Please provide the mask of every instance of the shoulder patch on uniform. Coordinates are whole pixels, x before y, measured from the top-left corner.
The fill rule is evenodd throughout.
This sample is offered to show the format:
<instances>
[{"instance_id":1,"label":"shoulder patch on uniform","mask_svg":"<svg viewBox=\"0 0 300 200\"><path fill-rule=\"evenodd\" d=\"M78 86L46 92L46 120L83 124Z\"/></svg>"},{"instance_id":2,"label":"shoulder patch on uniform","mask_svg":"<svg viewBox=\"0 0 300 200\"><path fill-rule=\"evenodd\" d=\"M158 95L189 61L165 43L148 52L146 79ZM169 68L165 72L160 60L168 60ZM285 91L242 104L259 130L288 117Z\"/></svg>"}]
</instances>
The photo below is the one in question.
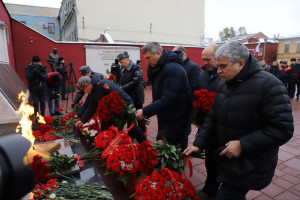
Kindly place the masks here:
<instances>
[{"instance_id":1,"label":"shoulder patch on uniform","mask_svg":"<svg viewBox=\"0 0 300 200\"><path fill-rule=\"evenodd\" d=\"M110 85L107 83L106 82L103 86L104 89L109 90L110 89Z\"/></svg>"}]
</instances>

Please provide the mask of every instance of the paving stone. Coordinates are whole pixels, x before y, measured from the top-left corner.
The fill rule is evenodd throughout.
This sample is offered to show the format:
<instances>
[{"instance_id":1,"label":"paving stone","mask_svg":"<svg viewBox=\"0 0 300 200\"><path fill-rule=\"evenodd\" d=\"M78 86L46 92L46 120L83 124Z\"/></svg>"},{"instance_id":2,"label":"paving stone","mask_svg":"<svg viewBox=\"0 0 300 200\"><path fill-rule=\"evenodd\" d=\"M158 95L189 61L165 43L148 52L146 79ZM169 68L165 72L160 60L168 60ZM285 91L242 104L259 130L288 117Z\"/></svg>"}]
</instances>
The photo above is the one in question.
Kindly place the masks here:
<instances>
[{"instance_id":1,"label":"paving stone","mask_svg":"<svg viewBox=\"0 0 300 200\"><path fill-rule=\"evenodd\" d=\"M261 190L261 192L273 198L274 197L278 195L284 191L286 191L281 187L280 187L277 185L273 183L269 183L271 184L267 187Z\"/></svg>"},{"instance_id":2,"label":"paving stone","mask_svg":"<svg viewBox=\"0 0 300 200\"><path fill-rule=\"evenodd\" d=\"M284 192L275 197L274 196L274 200L299 200L299 196L298 196L293 193L288 191L284 191Z\"/></svg>"},{"instance_id":3,"label":"paving stone","mask_svg":"<svg viewBox=\"0 0 300 200\"><path fill-rule=\"evenodd\" d=\"M272 180L272 184L273 183L285 189L291 188L293 185L293 184L281 178L276 178L278 179Z\"/></svg>"},{"instance_id":4,"label":"paving stone","mask_svg":"<svg viewBox=\"0 0 300 200\"><path fill-rule=\"evenodd\" d=\"M247 193L246 198L247 199L249 200L257 198L259 196L263 194L259 191L251 190Z\"/></svg>"}]
</instances>

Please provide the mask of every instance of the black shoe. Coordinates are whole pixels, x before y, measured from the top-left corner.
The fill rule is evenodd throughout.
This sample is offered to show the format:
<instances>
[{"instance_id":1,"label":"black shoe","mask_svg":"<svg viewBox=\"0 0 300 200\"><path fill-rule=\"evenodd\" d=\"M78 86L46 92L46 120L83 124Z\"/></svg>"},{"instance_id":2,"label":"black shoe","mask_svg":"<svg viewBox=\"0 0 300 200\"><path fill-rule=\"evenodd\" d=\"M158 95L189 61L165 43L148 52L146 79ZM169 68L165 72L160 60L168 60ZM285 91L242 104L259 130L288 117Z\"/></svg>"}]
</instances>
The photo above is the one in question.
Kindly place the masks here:
<instances>
[{"instance_id":1,"label":"black shoe","mask_svg":"<svg viewBox=\"0 0 300 200\"><path fill-rule=\"evenodd\" d=\"M55 115L63 115L63 113L56 111L55 110Z\"/></svg>"},{"instance_id":2,"label":"black shoe","mask_svg":"<svg viewBox=\"0 0 300 200\"><path fill-rule=\"evenodd\" d=\"M50 115L51 117L55 115L55 113L51 113Z\"/></svg>"}]
</instances>

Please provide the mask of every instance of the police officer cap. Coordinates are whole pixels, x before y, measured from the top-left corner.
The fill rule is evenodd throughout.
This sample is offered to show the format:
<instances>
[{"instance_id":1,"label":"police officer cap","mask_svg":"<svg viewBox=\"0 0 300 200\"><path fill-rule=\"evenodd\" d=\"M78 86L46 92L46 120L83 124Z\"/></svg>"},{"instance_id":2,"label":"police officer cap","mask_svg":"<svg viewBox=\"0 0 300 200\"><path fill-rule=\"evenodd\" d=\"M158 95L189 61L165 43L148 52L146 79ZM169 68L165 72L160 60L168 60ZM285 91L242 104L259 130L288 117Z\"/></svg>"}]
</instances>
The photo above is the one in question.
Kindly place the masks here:
<instances>
[{"instance_id":1,"label":"police officer cap","mask_svg":"<svg viewBox=\"0 0 300 200\"><path fill-rule=\"evenodd\" d=\"M87 65L85 66L83 66L79 68L80 74L84 76L85 75L91 72L91 70L89 66Z\"/></svg>"},{"instance_id":2,"label":"police officer cap","mask_svg":"<svg viewBox=\"0 0 300 200\"><path fill-rule=\"evenodd\" d=\"M32 57L32 62L40 62L41 60L39 56L35 55Z\"/></svg>"},{"instance_id":3,"label":"police officer cap","mask_svg":"<svg viewBox=\"0 0 300 200\"><path fill-rule=\"evenodd\" d=\"M287 61L282 61L282 64L287 64Z\"/></svg>"},{"instance_id":4,"label":"police officer cap","mask_svg":"<svg viewBox=\"0 0 300 200\"><path fill-rule=\"evenodd\" d=\"M124 51L124 52L118 55L117 57L118 61L121 61L122 59L129 58L129 56L128 52Z\"/></svg>"}]
</instances>

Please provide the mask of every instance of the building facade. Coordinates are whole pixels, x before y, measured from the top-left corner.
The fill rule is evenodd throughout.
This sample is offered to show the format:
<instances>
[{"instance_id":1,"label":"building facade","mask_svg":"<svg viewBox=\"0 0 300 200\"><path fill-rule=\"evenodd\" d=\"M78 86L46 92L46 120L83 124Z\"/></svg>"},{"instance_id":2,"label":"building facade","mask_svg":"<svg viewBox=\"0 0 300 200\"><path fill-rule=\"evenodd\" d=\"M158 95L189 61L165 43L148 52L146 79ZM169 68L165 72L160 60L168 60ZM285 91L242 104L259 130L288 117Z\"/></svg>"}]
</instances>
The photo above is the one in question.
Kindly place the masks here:
<instances>
[{"instance_id":1,"label":"building facade","mask_svg":"<svg viewBox=\"0 0 300 200\"><path fill-rule=\"evenodd\" d=\"M109 33L113 40L118 43L146 43L152 41L156 41L162 44L166 44L199 46L203 46L204 34L204 4L205 0L191 0L188 2L177 0L163 0L165 1L154 0L150 2L142 0L120 1L116 0L107 1L91 0L87 1L81 0L63 0L59 13L59 18L61 30L61 39L67 41L95 42L100 41L100 33Z\"/></svg>"},{"instance_id":2,"label":"building facade","mask_svg":"<svg viewBox=\"0 0 300 200\"><path fill-rule=\"evenodd\" d=\"M300 59L300 34L298 35L291 36L289 37L279 38L278 41L279 42L278 47L278 60L287 61L288 61L288 64L290 64L290 59L293 58Z\"/></svg>"},{"instance_id":3,"label":"building facade","mask_svg":"<svg viewBox=\"0 0 300 200\"><path fill-rule=\"evenodd\" d=\"M40 33L49 38L53 40L60 40L60 29L57 16L58 18L59 9L55 8L32 6L13 4L6 3L5 5L11 17Z\"/></svg>"},{"instance_id":4,"label":"building facade","mask_svg":"<svg viewBox=\"0 0 300 200\"><path fill-rule=\"evenodd\" d=\"M260 61L264 60L267 63L265 64L271 65L273 61L277 61L277 57L278 41L276 40L262 38L258 38L254 37L255 38L249 38L247 42L244 43L247 48L248 48L250 53L253 54L256 59Z\"/></svg>"}]
</instances>

